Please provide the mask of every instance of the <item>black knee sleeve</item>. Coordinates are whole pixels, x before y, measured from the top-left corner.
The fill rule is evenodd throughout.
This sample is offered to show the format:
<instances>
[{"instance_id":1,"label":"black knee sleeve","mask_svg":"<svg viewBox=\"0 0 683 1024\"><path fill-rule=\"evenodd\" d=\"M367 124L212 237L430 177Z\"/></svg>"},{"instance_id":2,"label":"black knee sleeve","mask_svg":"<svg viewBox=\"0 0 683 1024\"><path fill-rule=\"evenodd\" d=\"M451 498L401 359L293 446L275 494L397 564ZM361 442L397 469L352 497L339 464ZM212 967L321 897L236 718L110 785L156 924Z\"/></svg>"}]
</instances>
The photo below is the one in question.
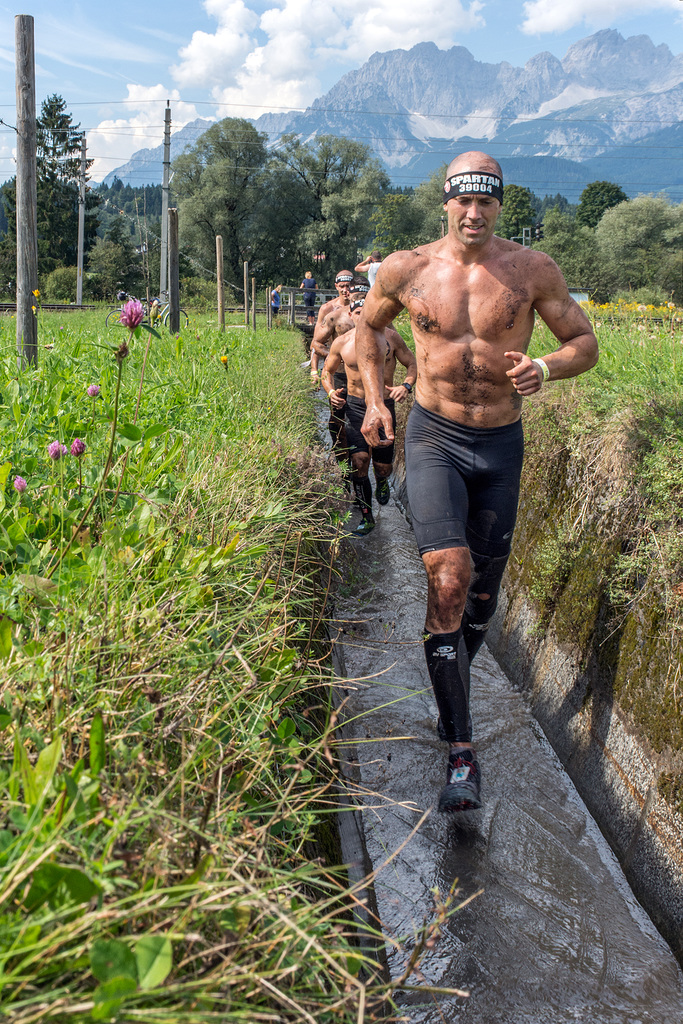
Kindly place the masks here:
<instances>
[{"instance_id":1,"label":"black knee sleeve","mask_svg":"<svg viewBox=\"0 0 683 1024\"><path fill-rule=\"evenodd\" d=\"M469 661L461 628L454 632L443 634L426 634L424 641L425 655L445 738L449 742L471 742L472 730L469 712L469 692L470 686Z\"/></svg>"},{"instance_id":2,"label":"black knee sleeve","mask_svg":"<svg viewBox=\"0 0 683 1024\"><path fill-rule=\"evenodd\" d=\"M495 612L503 574L509 555L497 558L490 558L471 551L473 570L462 621L463 636L470 663L484 641L491 620ZM488 594L484 600L477 594Z\"/></svg>"}]
</instances>

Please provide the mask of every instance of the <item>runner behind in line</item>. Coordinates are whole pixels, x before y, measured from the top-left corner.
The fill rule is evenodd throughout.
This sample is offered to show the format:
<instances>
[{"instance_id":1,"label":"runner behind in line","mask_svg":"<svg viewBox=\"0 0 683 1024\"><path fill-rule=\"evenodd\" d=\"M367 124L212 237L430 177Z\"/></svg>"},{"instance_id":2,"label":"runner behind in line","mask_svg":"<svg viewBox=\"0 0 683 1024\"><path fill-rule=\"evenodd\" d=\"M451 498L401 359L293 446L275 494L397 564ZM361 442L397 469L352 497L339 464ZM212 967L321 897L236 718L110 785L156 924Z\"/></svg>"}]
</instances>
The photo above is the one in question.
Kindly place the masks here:
<instances>
[{"instance_id":1,"label":"runner behind in line","mask_svg":"<svg viewBox=\"0 0 683 1024\"><path fill-rule=\"evenodd\" d=\"M350 301L349 295L351 286L354 282L354 276L349 270L340 270L335 277L335 285L338 295L320 306L311 344L311 378L317 381L318 373L329 351L329 347L320 340L321 334L326 335L327 331L327 326L325 322L327 315L340 306L344 306L348 308Z\"/></svg>"},{"instance_id":2,"label":"runner behind in line","mask_svg":"<svg viewBox=\"0 0 683 1024\"><path fill-rule=\"evenodd\" d=\"M546 381L575 377L594 366L598 358L597 342L587 317L570 296L560 270L548 256L495 236L494 231L504 197L500 164L483 152L464 152L449 164L443 195L449 230L445 237L411 251L394 252L383 261L356 330L358 362L368 405L362 432L372 447L393 440L392 417L383 400L382 332L403 307L409 312L416 349L419 381L406 432L407 489L415 535L429 580L424 647L440 718L442 737L450 743L446 785L439 795L440 811L460 810L480 807L480 776L469 711L469 668L493 616L515 524L523 450L521 415L523 400L538 392ZM537 312L560 343L555 350L533 361L526 353ZM386 442L380 441L380 427L386 432Z\"/></svg>"},{"instance_id":3,"label":"runner behind in line","mask_svg":"<svg viewBox=\"0 0 683 1024\"><path fill-rule=\"evenodd\" d=\"M321 306L311 345L311 380L318 382L317 369L313 370L314 360L322 367L332 341L338 334L353 329L353 323L349 317L350 290L354 283L354 275L347 270L338 271L335 280L338 296ZM339 463L348 463L345 438L345 405L336 408L330 404L330 416L328 422L328 427L332 441L332 448ZM346 374L342 364L335 376L335 388L346 388Z\"/></svg>"},{"instance_id":4,"label":"runner behind in line","mask_svg":"<svg viewBox=\"0 0 683 1024\"><path fill-rule=\"evenodd\" d=\"M322 372L322 384L334 408L340 409L346 404L346 444L351 457L353 487L361 512L361 522L353 532L354 536L364 536L375 527L372 511L372 490L369 478L369 466L372 459L376 482L375 497L380 505L386 505L390 496L389 478L393 470L394 445L370 447L361 432L365 409L364 393L356 356L355 329L366 297L360 295L351 302L351 316L355 328L339 336L333 342ZM416 359L399 333L388 326L383 335L383 393L386 406L390 411L395 429L395 402L404 400L412 390L417 374ZM346 368L347 388L335 387L336 372L342 363ZM406 380L395 387L394 380L397 360L406 367Z\"/></svg>"}]
</instances>

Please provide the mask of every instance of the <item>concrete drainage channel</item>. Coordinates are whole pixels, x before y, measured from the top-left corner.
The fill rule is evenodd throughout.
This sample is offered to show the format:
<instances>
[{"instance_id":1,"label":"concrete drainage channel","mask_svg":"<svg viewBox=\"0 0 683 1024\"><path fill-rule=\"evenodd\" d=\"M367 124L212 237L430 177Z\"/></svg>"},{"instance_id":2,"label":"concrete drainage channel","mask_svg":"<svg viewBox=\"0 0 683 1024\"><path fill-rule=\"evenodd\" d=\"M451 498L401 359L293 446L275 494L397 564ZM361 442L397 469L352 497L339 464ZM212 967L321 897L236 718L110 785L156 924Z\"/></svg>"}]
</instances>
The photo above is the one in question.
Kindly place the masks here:
<instances>
[{"instance_id":1,"label":"concrete drainage channel","mask_svg":"<svg viewBox=\"0 0 683 1024\"><path fill-rule=\"evenodd\" d=\"M377 528L365 538L345 541L341 579L335 599L335 657L344 682L337 688L344 724L347 797L360 809L350 815L362 828L346 829L345 858L353 862L352 873L377 872L371 899L386 935L385 966L393 978L401 975L426 915L457 886L457 904L478 893L465 907L449 916L421 965L423 981L434 989L455 988L467 991L468 997L438 993L407 993L400 997L402 1019L417 1022L472 1022L476 1024L625 1024L673 1024L683 1019L683 977L672 952L634 896L615 857L521 695L510 682L485 646L472 667L472 711L483 780L483 809L455 816L438 815L433 804L445 777L446 749L435 733L436 714L421 643L426 584L409 523L394 499L377 513Z\"/></svg>"}]
</instances>

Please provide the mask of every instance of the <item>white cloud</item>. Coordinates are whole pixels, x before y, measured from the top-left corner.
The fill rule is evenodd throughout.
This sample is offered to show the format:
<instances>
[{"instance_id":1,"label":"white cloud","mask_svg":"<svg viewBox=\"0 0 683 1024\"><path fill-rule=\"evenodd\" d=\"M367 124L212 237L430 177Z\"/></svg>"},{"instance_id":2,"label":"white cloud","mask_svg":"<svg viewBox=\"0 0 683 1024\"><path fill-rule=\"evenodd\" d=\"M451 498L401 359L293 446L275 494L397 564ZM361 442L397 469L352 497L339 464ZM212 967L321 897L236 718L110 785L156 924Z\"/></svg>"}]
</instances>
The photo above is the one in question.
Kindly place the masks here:
<instances>
[{"instance_id":1,"label":"white cloud","mask_svg":"<svg viewBox=\"0 0 683 1024\"><path fill-rule=\"evenodd\" d=\"M128 85L128 103L130 111L128 117L102 120L95 128L88 131L88 155L95 159L90 173L93 180L99 181L108 173L126 162L134 152L144 148L154 148L163 141L164 123L164 111L167 99L171 100L172 122L174 130L199 116L195 104L181 102L177 90L158 84L151 87Z\"/></svg>"},{"instance_id":2,"label":"white cloud","mask_svg":"<svg viewBox=\"0 0 683 1024\"><path fill-rule=\"evenodd\" d=\"M201 31L194 32L190 43L179 51L181 62L170 69L172 74L180 86L209 87L216 84L230 84L235 81L235 70L239 68L256 44L252 34L258 25L258 16L246 7L242 0L206 0L204 5L208 13L216 16L219 22L217 33L211 34Z\"/></svg>"},{"instance_id":3,"label":"white cloud","mask_svg":"<svg viewBox=\"0 0 683 1024\"><path fill-rule=\"evenodd\" d=\"M593 27L600 26L607 27L630 16L641 15L653 10L668 9L681 13L681 0L527 0L523 5L525 17L521 27L523 32L530 35L549 32L560 32L565 31L583 22Z\"/></svg>"},{"instance_id":4,"label":"white cloud","mask_svg":"<svg viewBox=\"0 0 683 1024\"><path fill-rule=\"evenodd\" d=\"M219 22L215 33L195 32L189 45L180 51L180 63L171 69L175 80L183 87L211 87L215 102L232 105L229 113L256 116L261 110L308 106L320 92L321 78L333 68L341 70L365 60L374 52L400 48L405 50L422 41L433 41L442 48L453 45L457 36L483 25L483 0L424 0L420 5L413 0L378 0L369 8L366 0L276 0L258 16L240 0L205 0L204 9Z\"/></svg>"}]
</instances>

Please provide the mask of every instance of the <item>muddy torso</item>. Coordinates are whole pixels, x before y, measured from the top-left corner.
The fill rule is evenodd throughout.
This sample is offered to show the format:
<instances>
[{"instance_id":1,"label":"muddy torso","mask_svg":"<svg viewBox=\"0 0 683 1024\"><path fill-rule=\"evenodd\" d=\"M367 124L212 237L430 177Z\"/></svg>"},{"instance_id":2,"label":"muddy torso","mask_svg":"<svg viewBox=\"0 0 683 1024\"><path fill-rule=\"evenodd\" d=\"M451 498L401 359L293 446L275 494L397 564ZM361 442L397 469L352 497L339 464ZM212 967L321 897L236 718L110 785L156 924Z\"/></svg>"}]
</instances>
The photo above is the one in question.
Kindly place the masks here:
<instances>
[{"instance_id":1,"label":"muddy torso","mask_svg":"<svg viewBox=\"0 0 683 1024\"><path fill-rule=\"evenodd\" d=\"M418 365L417 399L422 405L450 419L482 427L503 425L519 418L522 401L505 375L514 363L503 354L508 350L526 352L534 325L533 294L528 283L535 269L527 251L520 246L497 239L491 258L479 263L462 264L451 257L440 242L402 255L401 280L395 293L410 314Z\"/></svg>"},{"instance_id":2,"label":"muddy torso","mask_svg":"<svg viewBox=\"0 0 683 1024\"><path fill-rule=\"evenodd\" d=\"M348 393L364 400L364 389L358 366L355 341L355 328L344 339L340 353L347 376L347 385ZM384 369L385 388L393 385L394 376L396 365L396 342L401 340L397 332L391 328L387 328L385 341L386 347Z\"/></svg>"}]
</instances>

